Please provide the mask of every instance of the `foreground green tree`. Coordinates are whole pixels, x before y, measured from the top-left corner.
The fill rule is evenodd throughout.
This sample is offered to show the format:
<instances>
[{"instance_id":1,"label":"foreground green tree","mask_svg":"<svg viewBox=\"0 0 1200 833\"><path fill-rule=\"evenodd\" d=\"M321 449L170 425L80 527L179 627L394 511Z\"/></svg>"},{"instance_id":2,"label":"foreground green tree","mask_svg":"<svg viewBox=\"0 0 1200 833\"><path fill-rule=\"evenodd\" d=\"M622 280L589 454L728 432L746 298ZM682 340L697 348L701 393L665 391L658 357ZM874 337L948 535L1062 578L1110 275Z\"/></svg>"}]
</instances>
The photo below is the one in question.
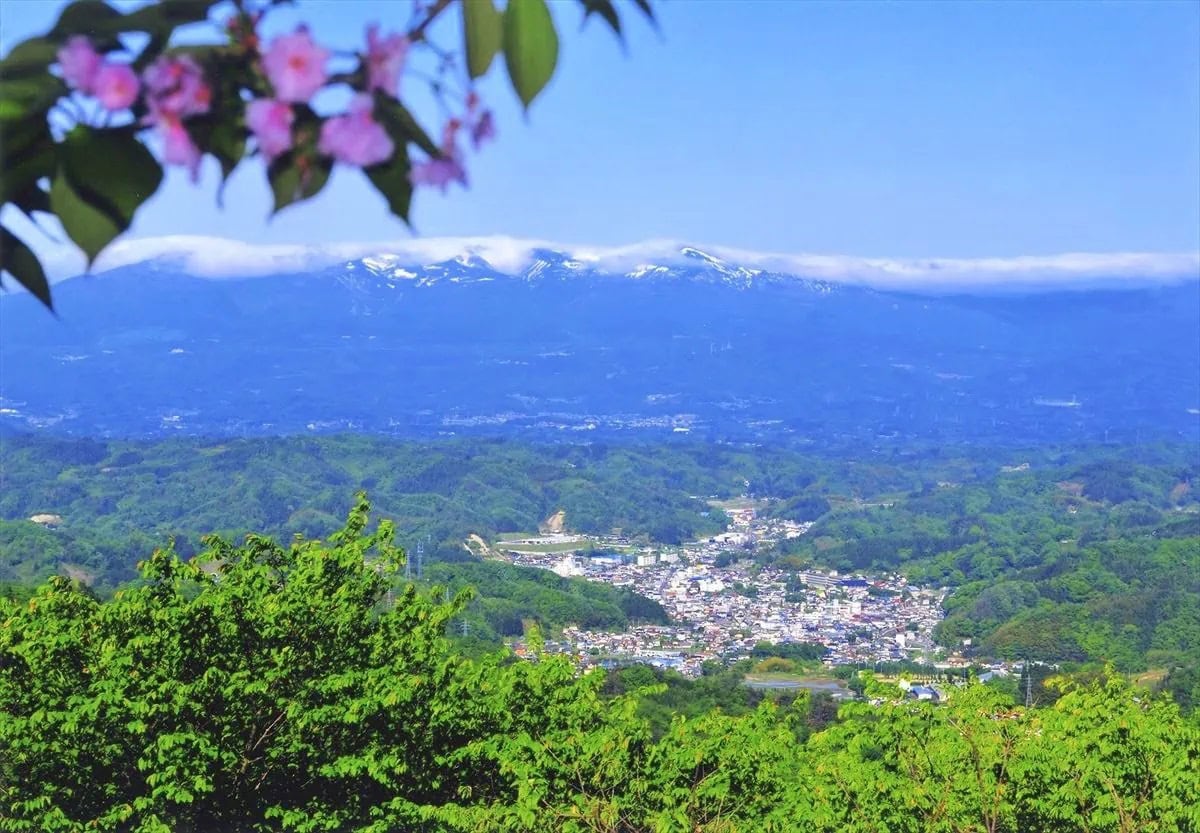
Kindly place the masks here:
<instances>
[{"instance_id":1,"label":"foreground green tree","mask_svg":"<svg viewBox=\"0 0 1200 833\"><path fill-rule=\"evenodd\" d=\"M1190 726L1180 721L1175 703L1130 689L1122 677L1111 674L1091 685L1079 686L1062 680L1055 683L1064 694L1051 709L1034 712L1032 737L1022 745L1011 767L1018 830L1102 830L1123 833L1159 833L1200 830L1200 737L1194 717Z\"/></svg>"},{"instance_id":2,"label":"foreground green tree","mask_svg":"<svg viewBox=\"0 0 1200 833\"><path fill-rule=\"evenodd\" d=\"M541 655L526 663L503 651L469 660L444 635L469 598L395 583L404 562L389 521L368 528L368 503L360 497L344 528L324 542L298 538L287 546L253 535L241 547L211 536L203 553L186 562L169 548L141 563L141 581L106 602L63 578L54 579L27 599L0 598L0 832L146 831L435 831L535 833L834 833L1015 833L1019 831L1200 832L1200 728L1166 698L1154 698L1112 675L1066 691L1052 707L1027 711L982 685L967 686L941 706L904 700L898 689L867 683L869 701L845 705L833 726L809 735L807 697L783 707L768 701L748 714L677 717L657 739L639 713L639 697L663 694L658 684L605 699L602 674L579 675L565 658Z\"/></svg>"},{"instance_id":3,"label":"foreground green tree","mask_svg":"<svg viewBox=\"0 0 1200 833\"><path fill-rule=\"evenodd\" d=\"M1110 673L1088 686L1059 682L1064 694L1051 708L1027 710L1015 707L1010 699L980 684L955 692L944 706L905 701L883 687L868 683L867 696L884 701L843 706L839 723L812 737L801 773L809 788L798 795L799 814L810 821L798 829L828 831L888 831L892 833L1020 833L1024 831L1156 832L1200 830L1200 816L1195 799L1200 777L1200 731L1181 717L1174 703L1127 686L1123 678Z\"/></svg>"},{"instance_id":4,"label":"foreground green tree","mask_svg":"<svg viewBox=\"0 0 1200 833\"><path fill-rule=\"evenodd\" d=\"M367 504L360 501L346 527L327 543L301 539L286 547L253 535L240 548L212 537L205 553L186 563L170 550L159 551L141 565L142 583L105 604L63 579L54 579L25 604L4 602L0 635L0 829L7 831L138 830L414 830L475 829L493 803L515 806L515 789L499 763L509 742L587 728L599 718L597 680L578 681L565 660L525 663L498 655L473 664L452 651L443 634L468 594L444 602L440 589L423 596L410 587L398 589L390 606L385 601L403 556L393 545L390 523L366 534Z\"/></svg>"}]
</instances>

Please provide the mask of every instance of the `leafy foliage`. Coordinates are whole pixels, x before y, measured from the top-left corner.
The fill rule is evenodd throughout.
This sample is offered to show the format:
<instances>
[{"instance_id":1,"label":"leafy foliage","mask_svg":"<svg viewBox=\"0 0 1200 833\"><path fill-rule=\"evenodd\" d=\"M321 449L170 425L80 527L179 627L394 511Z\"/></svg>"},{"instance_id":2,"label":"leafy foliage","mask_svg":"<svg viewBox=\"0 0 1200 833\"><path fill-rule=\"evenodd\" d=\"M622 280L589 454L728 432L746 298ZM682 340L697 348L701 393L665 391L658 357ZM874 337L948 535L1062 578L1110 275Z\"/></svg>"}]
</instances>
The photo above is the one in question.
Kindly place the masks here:
<instances>
[{"instance_id":1,"label":"leafy foliage","mask_svg":"<svg viewBox=\"0 0 1200 833\"><path fill-rule=\"evenodd\" d=\"M632 622L666 624L667 618L661 605L627 590L592 582L564 579L549 571L519 568L499 562L457 562L433 564L424 571L427 580L454 590L473 588L480 595L458 620L462 629L477 637L494 640L523 634L529 619L551 627L573 624L587 629L608 630L623 630Z\"/></svg>"},{"instance_id":2,"label":"leafy foliage","mask_svg":"<svg viewBox=\"0 0 1200 833\"><path fill-rule=\"evenodd\" d=\"M640 690L606 698L601 673L578 676L562 658L519 662L501 652L467 659L443 634L470 599L465 591L450 601L395 582L404 562L388 521L369 529L367 504L360 498L343 529L323 542L298 538L287 547L253 534L241 547L211 536L202 555L187 561L171 550L158 550L140 566L143 582L104 603L65 578L55 578L27 600L0 599L0 831L156 830L537 831L947 831L1089 830L1098 833L1197 831L1200 821L1193 790L1200 779L1200 729L1168 701L1136 693L1116 674L1070 687L1052 707L1025 712L1002 695L978 685L959 689L944 706L904 701L897 690L867 680L868 701L843 706L838 721L817 732L796 731L810 709L804 697L784 706L765 699L756 709L675 717L656 738L638 712L640 699L663 688L628 671L623 680Z\"/></svg>"}]
</instances>

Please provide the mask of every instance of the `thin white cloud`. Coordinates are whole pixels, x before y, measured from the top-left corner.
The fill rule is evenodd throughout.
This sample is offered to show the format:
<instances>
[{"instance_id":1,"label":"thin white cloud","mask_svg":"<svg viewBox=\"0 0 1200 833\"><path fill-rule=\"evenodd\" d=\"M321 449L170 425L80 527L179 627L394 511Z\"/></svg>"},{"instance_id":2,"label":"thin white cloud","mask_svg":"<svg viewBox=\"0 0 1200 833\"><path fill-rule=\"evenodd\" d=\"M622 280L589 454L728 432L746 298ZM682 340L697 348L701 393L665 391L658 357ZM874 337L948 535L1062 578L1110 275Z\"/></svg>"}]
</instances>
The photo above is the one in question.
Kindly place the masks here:
<instances>
[{"instance_id":1,"label":"thin white cloud","mask_svg":"<svg viewBox=\"0 0 1200 833\"><path fill-rule=\"evenodd\" d=\"M151 260L205 278L234 278L294 273L327 267L369 255L392 254L403 265L431 264L465 254L479 255L502 272L518 272L531 261L535 248L561 251L600 270L622 274L647 264L668 265L685 260L680 241L657 240L615 248L496 236L463 238L426 238L313 245L252 243L205 236L171 236L121 241L107 249L96 264L96 272ZM750 251L720 246L695 246L734 265L821 280L890 289L937 291L1008 288L1024 289L1162 285L1200 278L1200 253L1077 253L999 258L871 258L846 255L794 254ZM49 268L59 277L80 272L79 262L67 257L50 259Z\"/></svg>"},{"instance_id":2,"label":"thin white cloud","mask_svg":"<svg viewBox=\"0 0 1200 833\"><path fill-rule=\"evenodd\" d=\"M548 241L519 240L501 236L473 238L416 238L397 241L351 242L307 246L298 244L255 244L215 237L182 235L121 241L113 245L100 256L93 271L104 271L121 266L153 260L174 264L191 274L213 278L236 278L292 273L321 268L372 255L384 253L398 255L405 265L419 265L448 260L463 254L477 254L502 271L519 271L530 259L530 253L534 248L558 246Z\"/></svg>"}]
</instances>

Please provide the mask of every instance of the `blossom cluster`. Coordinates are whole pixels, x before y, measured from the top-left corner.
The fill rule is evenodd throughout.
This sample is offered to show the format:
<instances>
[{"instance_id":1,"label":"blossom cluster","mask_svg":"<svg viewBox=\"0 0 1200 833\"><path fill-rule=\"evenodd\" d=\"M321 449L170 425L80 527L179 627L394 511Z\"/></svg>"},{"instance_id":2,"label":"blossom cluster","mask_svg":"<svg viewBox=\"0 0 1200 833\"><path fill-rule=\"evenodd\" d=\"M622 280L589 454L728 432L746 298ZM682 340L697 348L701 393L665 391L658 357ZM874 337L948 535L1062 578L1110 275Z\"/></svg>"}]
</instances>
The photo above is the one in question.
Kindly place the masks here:
<instances>
[{"instance_id":1,"label":"blossom cluster","mask_svg":"<svg viewBox=\"0 0 1200 833\"><path fill-rule=\"evenodd\" d=\"M299 136L297 107L305 106L332 81L328 66L333 53L315 42L306 26L274 38L263 50L256 30L258 16L236 15L227 26L231 39L250 57L254 73L266 83L245 104L245 127L268 163L293 150L311 152L313 138L317 154L349 165L366 168L388 162L396 152L395 142L374 114L375 91L397 98L411 42L402 34L381 35L377 24L367 27L365 52L361 57L360 87L344 113L321 119L318 132ZM72 36L56 54L62 76L70 88L95 98L108 112L136 108L140 98L144 115L138 124L156 130L162 143L162 158L167 164L182 165L196 178L202 153L185 126L186 118L207 114L213 105L213 89L198 62L187 54L160 56L139 75L127 64L111 61L85 36ZM445 188L452 183L468 184L457 135L465 127L476 149L495 134L492 112L483 108L473 91L466 96L464 117L447 120L437 156L413 164L409 173L412 184Z\"/></svg>"},{"instance_id":2,"label":"blossom cluster","mask_svg":"<svg viewBox=\"0 0 1200 833\"><path fill-rule=\"evenodd\" d=\"M95 97L107 111L119 111L131 108L143 94L147 112L142 124L156 128L163 143L163 156L166 163L187 166L195 178L201 154L183 125L184 117L208 113L211 106L212 91L197 63L190 56L160 57L144 70L140 78L130 65L110 61L98 52L86 36L74 36L67 41L57 54L63 78L72 89Z\"/></svg>"}]
</instances>

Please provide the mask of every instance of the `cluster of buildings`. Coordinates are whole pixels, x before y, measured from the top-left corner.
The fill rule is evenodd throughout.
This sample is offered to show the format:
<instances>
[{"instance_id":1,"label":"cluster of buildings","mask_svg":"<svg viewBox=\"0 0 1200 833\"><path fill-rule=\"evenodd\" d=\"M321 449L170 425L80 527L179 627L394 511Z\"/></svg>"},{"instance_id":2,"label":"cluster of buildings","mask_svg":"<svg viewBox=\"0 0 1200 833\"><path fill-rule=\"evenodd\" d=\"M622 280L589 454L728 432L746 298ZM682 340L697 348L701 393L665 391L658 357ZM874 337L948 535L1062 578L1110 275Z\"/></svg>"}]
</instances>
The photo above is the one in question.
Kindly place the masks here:
<instances>
[{"instance_id":1,"label":"cluster of buildings","mask_svg":"<svg viewBox=\"0 0 1200 833\"><path fill-rule=\"evenodd\" d=\"M676 547L644 546L586 554L584 546L573 552L536 552L505 550L500 543L496 552L511 563L550 569L564 576L575 576L623 587L663 604L670 625L633 624L623 633L566 629L556 648L575 655L583 665L611 665L639 662L697 675L706 660L726 661L748 655L757 643L819 643L827 647L825 662L830 665L925 660L934 649L932 630L942 617L942 602L947 591L910 586L903 576L840 575L834 571L793 572L761 564L751 558L755 549L783 538L804 534L809 525L783 520L758 518L753 507L729 512L733 520L725 534Z\"/></svg>"}]
</instances>

